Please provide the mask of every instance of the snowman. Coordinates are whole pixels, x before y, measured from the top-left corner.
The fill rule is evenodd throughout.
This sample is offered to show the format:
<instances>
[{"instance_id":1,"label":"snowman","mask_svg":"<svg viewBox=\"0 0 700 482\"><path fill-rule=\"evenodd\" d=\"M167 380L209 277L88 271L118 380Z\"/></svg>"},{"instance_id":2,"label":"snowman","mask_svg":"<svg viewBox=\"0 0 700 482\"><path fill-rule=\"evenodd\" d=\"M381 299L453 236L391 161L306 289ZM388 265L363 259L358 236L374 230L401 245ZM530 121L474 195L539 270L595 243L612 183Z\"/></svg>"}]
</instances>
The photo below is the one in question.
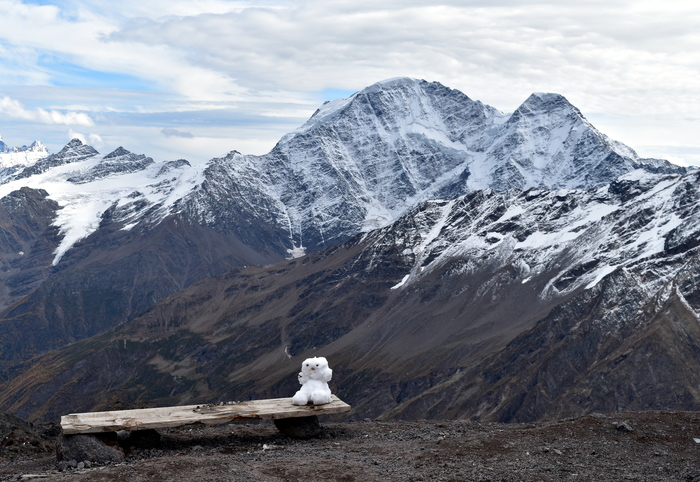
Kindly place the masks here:
<instances>
[{"instance_id":1,"label":"snowman","mask_svg":"<svg viewBox=\"0 0 700 482\"><path fill-rule=\"evenodd\" d=\"M326 358L322 357L315 357L307 359L303 362L301 371L298 375L299 382L302 386L300 390L296 392L292 399L292 403L296 405L305 405L310 402L316 405L332 403L331 392L327 382L331 380L333 370L329 368Z\"/></svg>"}]
</instances>

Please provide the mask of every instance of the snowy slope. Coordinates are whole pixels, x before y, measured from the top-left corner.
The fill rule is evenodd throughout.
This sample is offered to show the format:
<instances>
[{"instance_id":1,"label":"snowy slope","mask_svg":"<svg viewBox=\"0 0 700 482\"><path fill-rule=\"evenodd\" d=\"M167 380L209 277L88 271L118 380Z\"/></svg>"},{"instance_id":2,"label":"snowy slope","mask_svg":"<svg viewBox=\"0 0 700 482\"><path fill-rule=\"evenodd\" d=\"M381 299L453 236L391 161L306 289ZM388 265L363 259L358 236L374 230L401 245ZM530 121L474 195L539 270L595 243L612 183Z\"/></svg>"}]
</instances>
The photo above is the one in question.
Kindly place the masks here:
<instances>
[{"instance_id":1,"label":"snowy slope","mask_svg":"<svg viewBox=\"0 0 700 482\"><path fill-rule=\"evenodd\" d=\"M675 176L652 174L640 169L627 174L609 185L593 190L542 190L537 188L501 193L491 190L478 191L450 201L431 201L390 226L369 234L367 240L371 246L365 257L379 260L384 252L400 252L408 269L396 280L393 290L404 290L448 265L452 274L469 274L488 266L492 273L509 266L515 271L511 282L527 283L536 278L546 277L540 297L544 299L561 297L581 289L593 289L606 275L621 269L635 278L651 298L685 266L675 262L675 253L681 253L698 245L700 237L700 194L698 173Z\"/></svg>"}]
</instances>

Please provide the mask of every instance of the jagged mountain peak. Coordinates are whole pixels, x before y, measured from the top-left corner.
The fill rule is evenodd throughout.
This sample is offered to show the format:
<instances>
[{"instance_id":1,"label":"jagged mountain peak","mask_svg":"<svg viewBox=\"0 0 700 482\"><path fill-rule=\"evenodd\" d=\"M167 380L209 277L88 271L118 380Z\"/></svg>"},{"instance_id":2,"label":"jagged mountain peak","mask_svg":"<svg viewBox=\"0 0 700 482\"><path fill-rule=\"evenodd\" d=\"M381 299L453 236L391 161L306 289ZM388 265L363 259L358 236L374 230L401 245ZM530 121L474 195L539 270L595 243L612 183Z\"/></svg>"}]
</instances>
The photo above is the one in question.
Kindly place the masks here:
<instances>
[{"instance_id":1,"label":"jagged mountain peak","mask_svg":"<svg viewBox=\"0 0 700 482\"><path fill-rule=\"evenodd\" d=\"M121 146L120 146L110 153L104 156L104 159L110 159L118 157L125 156L130 154L132 153Z\"/></svg>"},{"instance_id":2,"label":"jagged mountain peak","mask_svg":"<svg viewBox=\"0 0 700 482\"><path fill-rule=\"evenodd\" d=\"M152 158L148 157L143 154L134 154L120 146L112 152L103 157L98 164L79 174L68 179L69 182L81 184L98 180L114 175L120 175L144 171L155 162Z\"/></svg>"},{"instance_id":3,"label":"jagged mountain peak","mask_svg":"<svg viewBox=\"0 0 700 482\"><path fill-rule=\"evenodd\" d=\"M44 144L37 140L33 142L28 146L24 145L20 147L16 147L12 148L8 145L2 140L2 136L0 136L0 153L8 153L15 152L13 153L28 152L35 153L44 154L48 155L48 150Z\"/></svg>"},{"instance_id":4,"label":"jagged mountain peak","mask_svg":"<svg viewBox=\"0 0 700 482\"><path fill-rule=\"evenodd\" d=\"M404 90L412 90L417 91L429 84L434 84L443 85L436 82L429 82L425 80L406 77L397 77L388 79L377 82L359 91L358 94L362 94L366 95L371 93L386 92L394 92Z\"/></svg>"},{"instance_id":5,"label":"jagged mountain peak","mask_svg":"<svg viewBox=\"0 0 700 482\"><path fill-rule=\"evenodd\" d=\"M88 157L99 155L99 152L91 146L83 143L80 139L75 138L70 141L58 152L50 156L49 157L53 160L75 158L80 158L81 160ZM75 160L69 162L76 162Z\"/></svg>"},{"instance_id":6,"label":"jagged mountain peak","mask_svg":"<svg viewBox=\"0 0 700 482\"><path fill-rule=\"evenodd\" d=\"M72 138L66 145L62 150L68 149L75 148L85 145L81 140L77 138Z\"/></svg>"},{"instance_id":7,"label":"jagged mountain peak","mask_svg":"<svg viewBox=\"0 0 700 482\"><path fill-rule=\"evenodd\" d=\"M375 118L378 125L389 131L410 130L411 126L418 125L428 128L442 128L443 122L435 123L438 118L443 117L435 103L445 103L454 110L463 112L457 115L458 121L465 121L464 112L468 112L470 118L483 120L488 117L503 115L494 108L473 100L463 93L445 86L438 82L432 82L404 77L378 82L359 91L345 99L339 99L324 103L303 126L282 138L287 142L299 134L307 134L316 129L337 129L342 122L361 122L369 116Z\"/></svg>"},{"instance_id":8,"label":"jagged mountain peak","mask_svg":"<svg viewBox=\"0 0 700 482\"><path fill-rule=\"evenodd\" d=\"M29 147L27 147L23 146L23 151L36 152L42 152L48 154L48 150L46 146L41 142L37 140L31 143Z\"/></svg>"},{"instance_id":9,"label":"jagged mountain peak","mask_svg":"<svg viewBox=\"0 0 700 482\"><path fill-rule=\"evenodd\" d=\"M549 115L556 113L567 115L572 113L584 119L582 113L562 95L548 92L536 92L532 94L516 109L511 118L530 117L545 115Z\"/></svg>"},{"instance_id":10,"label":"jagged mountain peak","mask_svg":"<svg viewBox=\"0 0 700 482\"><path fill-rule=\"evenodd\" d=\"M287 245L269 247L277 253L311 251L340 242L356 234L387 225L409 210L428 199L452 199L475 190L491 188L501 193L514 188L595 188L639 167L662 173L669 170L665 163L640 163L632 150L601 135L563 95L547 93L534 93L510 116L437 82L402 77L378 82L346 98L326 103L302 127L282 138L271 152L262 156L243 155L234 151L203 166L189 166L183 163L153 166L153 159L120 147L100 159L96 150L74 138L59 152L24 170L16 179L44 172L54 166L95 158L95 163L82 164L61 178L80 185L114 175L144 173L142 178L130 177L129 182L149 187L138 191L150 193L128 212L129 226L141 221L139 216L149 216L148 225L156 225L166 214L184 211L207 226L241 225L229 213L245 218L249 226L261 222L271 233L268 238ZM177 167L178 171L157 186L150 181ZM117 200L119 209L132 201Z\"/></svg>"}]
</instances>

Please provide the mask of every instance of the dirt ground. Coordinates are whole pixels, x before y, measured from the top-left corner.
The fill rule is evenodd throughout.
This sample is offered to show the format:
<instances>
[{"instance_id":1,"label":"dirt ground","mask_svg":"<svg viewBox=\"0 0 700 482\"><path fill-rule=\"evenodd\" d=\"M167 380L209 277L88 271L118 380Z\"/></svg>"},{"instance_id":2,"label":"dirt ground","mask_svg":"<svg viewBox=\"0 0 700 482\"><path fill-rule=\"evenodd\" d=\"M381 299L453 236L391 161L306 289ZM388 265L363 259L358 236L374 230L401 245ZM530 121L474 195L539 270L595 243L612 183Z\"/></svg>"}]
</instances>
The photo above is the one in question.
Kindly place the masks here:
<instances>
[{"instance_id":1,"label":"dirt ground","mask_svg":"<svg viewBox=\"0 0 700 482\"><path fill-rule=\"evenodd\" d=\"M415 421L322 423L323 431L320 437L307 440L290 439L280 434L271 422L225 425L213 427L187 427L161 431L161 441L151 446L129 449L125 462L110 465L73 468L57 462L49 443L16 440L0 449L0 480L113 481L233 481L244 480L267 481L365 481L386 480L409 481L511 481L515 480L538 481L583 480L612 481L630 480L651 481L700 481L700 442L700 412L639 412L602 414L549 423L523 424L499 424L468 421Z\"/></svg>"}]
</instances>

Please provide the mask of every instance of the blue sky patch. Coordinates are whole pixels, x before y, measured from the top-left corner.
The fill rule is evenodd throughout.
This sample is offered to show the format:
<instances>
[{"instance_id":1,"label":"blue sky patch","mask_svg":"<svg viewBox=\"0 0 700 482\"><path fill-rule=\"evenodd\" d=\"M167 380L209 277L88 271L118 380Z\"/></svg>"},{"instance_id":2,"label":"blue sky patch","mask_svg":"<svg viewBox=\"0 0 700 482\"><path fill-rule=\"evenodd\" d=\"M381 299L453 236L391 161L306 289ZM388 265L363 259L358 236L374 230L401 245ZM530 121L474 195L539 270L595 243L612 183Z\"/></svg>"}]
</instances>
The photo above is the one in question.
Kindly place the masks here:
<instances>
[{"instance_id":1,"label":"blue sky patch","mask_svg":"<svg viewBox=\"0 0 700 482\"><path fill-rule=\"evenodd\" d=\"M93 70L63 60L53 55L43 55L39 57L38 65L49 73L51 77L51 85L65 87L79 87L108 88L153 92L158 91L155 84L151 81L126 74Z\"/></svg>"},{"instance_id":2,"label":"blue sky patch","mask_svg":"<svg viewBox=\"0 0 700 482\"><path fill-rule=\"evenodd\" d=\"M319 92L319 97L321 98L321 102L330 101L338 99L344 99L349 97L354 94L358 90L347 90L327 88Z\"/></svg>"},{"instance_id":3,"label":"blue sky patch","mask_svg":"<svg viewBox=\"0 0 700 482\"><path fill-rule=\"evenodd\" d=\"M43 6L51 5L59 7L62 6L64 2L53 0L54 1L40 0L24 0L22 3L30 5L34 5Z\"/></svg>"}]
</instances>

